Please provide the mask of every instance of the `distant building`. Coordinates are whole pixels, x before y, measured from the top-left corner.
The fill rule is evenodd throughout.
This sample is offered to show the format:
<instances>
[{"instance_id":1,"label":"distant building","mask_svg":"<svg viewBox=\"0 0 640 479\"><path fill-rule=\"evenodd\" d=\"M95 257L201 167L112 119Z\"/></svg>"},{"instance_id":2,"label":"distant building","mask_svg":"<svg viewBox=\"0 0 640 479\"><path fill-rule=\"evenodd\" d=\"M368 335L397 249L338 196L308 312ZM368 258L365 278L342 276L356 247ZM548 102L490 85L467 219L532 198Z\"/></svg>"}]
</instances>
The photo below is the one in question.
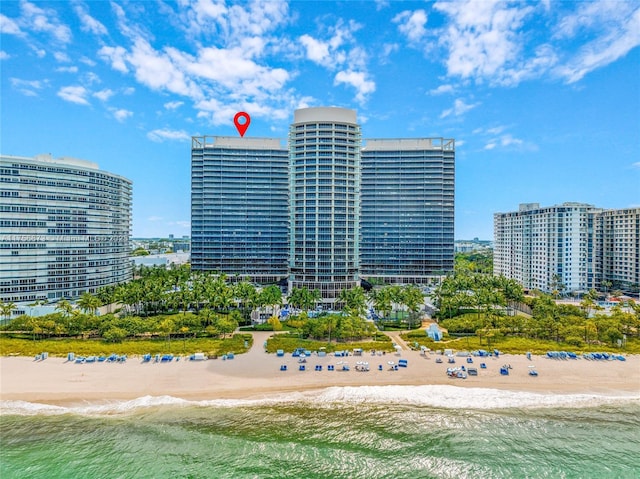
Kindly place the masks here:
<instances>
[{"instance_id":1,"label":"distant building","mask_svg":"<svg viewBox=\"0 0 640 479\"><path fill-rule=\"evenodd\" d=\"M455 253L463 253L482 252L491 251L493 248L493 242L489 240L479 240L477 237L472 240L456 240L454 243L454 249Z\"/></svg>"},{"instance_id":2,"label":"distant building","mask_svg":"<svg viewBox=\"0 0 640 479\"><path fill-rule=\"evenodd\" d=\"M192 270L211 271L235 275L261 283L276 282L287 277L288 245L288 179L289 155L278 139L201 136L192 138L191 161L192 168L191 225L191 266Z\"/></svg>"},{"instance_id":3,"label":"distant building","mask_svg":"<svg viewBox=\"0 0 640 479\"><path fill-rule=\"evenodd\" d=\"M610 281L613 287L637 292L639 282L639 249L640 209L605 210L583 203L568 203L542 208L536 203L520 205L519 211L508 213L495 213L494 218L494 274L518 280L525 289L536 289L547 292L560 289L566 292L586 291L592 288L602 288L603 281Z\"/></svg>"},{"instance_id":4,"label":"distant building","mask_svg":"<svg viewBox=\"0 0 640 479\"><path fill-rule=\"evenodd\" d=\"M37 300L57 301L62 298L76 298L85 292L95 293L100 287L121 283L131 279L130 246L132 195L132 182L124 177L100 170L95 163L69 158L53 159L49 154L30 158L2 155L0 159L0 270L0 302L33 302Z\"/></svg>"},{"instance_id":5,"label":"distant building","mask_svg":"<svg viewBox=\"0 0 640 479\"><path fill-rule=\"evenodd\" d=\"M609 290L618 289L634 292L638 292L640 285L640 208L603 210L597 217L597 231L601 238L596 249L596 262L600 275L599 280L612 283Z\"/></svg>"},{"instance_id":6,"label":"distant building","mask_svg":"<svg viewBox=\"0 0 640 479\"><path fill-rule=\"evenodd\" d=\"M179 266L189 262L189 253L175 253L157 254L142 256L136 256L131 258L135 266L156 267L163 267L167 268L172 265Z\"/></svg>"},{"instance_id":7,"label":"distant building","mask_svg":"<svg viewBox=\"0 0 640 479\"><path fill-rule=\"evenodd\" d=\"M454 181L455 143L453 139L431 138L409 139L370 139L362 150L361 221L362 239L360 249L362 277L393 283L415 283L426 282L432 277L445 274L453 270L454 254Z\"/></svg>"}]
</instances>

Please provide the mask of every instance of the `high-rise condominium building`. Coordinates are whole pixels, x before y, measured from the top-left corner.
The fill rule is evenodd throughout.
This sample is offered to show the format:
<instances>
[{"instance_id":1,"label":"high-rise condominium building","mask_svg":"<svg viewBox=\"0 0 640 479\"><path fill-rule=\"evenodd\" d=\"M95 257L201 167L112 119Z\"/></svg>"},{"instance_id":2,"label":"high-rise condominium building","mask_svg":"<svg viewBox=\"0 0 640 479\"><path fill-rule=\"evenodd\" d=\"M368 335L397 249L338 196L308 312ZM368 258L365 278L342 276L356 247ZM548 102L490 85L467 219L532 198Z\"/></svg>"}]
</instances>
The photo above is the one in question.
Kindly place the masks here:
<instances>
[{"instance_id":1,"label":"high-rise condominium building","mask_svg":"<svg viewBox=\"0 0 640 479\"><path fill-rule=\"evenodd\" d=\"M640 208L604 210L598 216L598 230L601 240L598 244L596 260L600 271L600 279L607 282L609 289L622 289L626 291L638 292L640 285Z\"/></svg>"},{"instance_id":2,"label":"high-rise condominium building","mask_svg":"<svg viewBox=\"0 0 640 479\"><path fill-rule=\"evenodd\" d=\"M602 288L604 281L610 282L613 288L636 291L639 283L639 249L640 209L604 210L587 204L571 203L541 208L538 203L520 205L520 211L494 214L494 272L519 281L526 289L537 289L547 292L555 290L567 292L582 291L594 288Z\"/></svg>"},{"instance_id":3,"label":"high-rise condominium building","mask_svg":"<svg viewBox=\"0 0 640 479\"><path fill-rule=\"evenodd\" d=\"M289 161L288 150L276 139L201 136L192 138L191 158L192 162L192 187L191 266L194 270L215 271L262 283L276 282L287 277L288 247L288 173Z\"/></svg>"},{"instance_id":4,"label":"high-rise condominium building","mask_svg":"<svg viewBox=\"0 0 640 479\"><path fill-rule=\"evenodd\" d=\"M454 248L454 176L455 142L451 139L379 139L367 140L362 150L361 223L362 240L360 247L361 277L395 283L427 282L431 278L453 270Z\"/></svg>"},{"instance_id":5,"label":"high-rise condominium building","mask_svg":"<svg viewBox=\"0 0 640 479\"><path fill-rule=\"evenodd\" d=\"M130 256L132 181L117 175L100 170L95 163L68 158L52 159L48 154L30 158L2 155L0 161L0 302L33 302L37 300L55 301L61 298L75 298L85 292L93 293L100 287L127 281L133 277Z\"/></svg>"},{"instance_id":6,"label":"high-rise condominium building","mask_svg":"<svg viewBox=\"0 0 640 479\"><path fill-rule=\"evenodd\" d=\"M289 276L290 287L303 287L320 290L322 297L330 301L338 296L342 289L354 287L358 284L359 254L360 183L360 157L361 135L355 111L341 108L306 108L295 111L289 135L290 159L289 182L290 205Z\"/></svg>"},{"instance_id":7,"label":"high-rise condominium building","mask_svg":"<svg viewBox=\"0 0 640 479\"><path fill-rule=\"evenodd\" d=\"M420 282L453 269L454 163L454 140L431 139L368 140L366 148L361 148L361 130L354 110L325 107L295 110L286 149L279 140L256 138L196 137L192 138L192 268L248 277L259 283L273 282L286 277L290 287L318 289L326 303L332 303L342 290L358 285L361 277L380 278L389 282Z\"/></svg>"}]
</instances>

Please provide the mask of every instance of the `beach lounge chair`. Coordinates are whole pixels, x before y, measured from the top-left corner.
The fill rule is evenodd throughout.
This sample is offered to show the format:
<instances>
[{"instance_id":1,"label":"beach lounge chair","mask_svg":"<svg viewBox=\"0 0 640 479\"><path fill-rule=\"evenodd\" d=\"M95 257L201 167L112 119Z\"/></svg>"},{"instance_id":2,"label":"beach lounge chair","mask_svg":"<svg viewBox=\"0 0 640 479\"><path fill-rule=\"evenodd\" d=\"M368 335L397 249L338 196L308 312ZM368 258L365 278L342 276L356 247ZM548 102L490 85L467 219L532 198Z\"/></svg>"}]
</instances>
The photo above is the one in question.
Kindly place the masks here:
<instances>
[{"instance_id":1,"label":"beach lounge chair","mask_svg":"<svg viewBox=\"0 0 640 479\"><path fill-rule=\"evenodd\" d=\"M330 364L330 365L327 366L327 370L329 371L333 371L335 370L335 366Z\"/></svg>"},{"instance_id":2,"label":"beach lounge chair","mask_svg":"<svg viewBox=\"0 0 640 479\"><path fill-rule=\"evenodd\" d=\"M306 366L304 364L300 364L299 369L300 371L304 371L306 370Z\"/></svg>"},{"instance_id":3,"label":"beach lounge chair","mask_svg":"<svg viewBox=\"0 0 640 479\"><path fill-rule=\"evenodd\" d=\"M500 374L503 375L509 375L509 368L506 366L504 366L500 368Z\"/></svg>"},{"instance_id":4,"label":"beach lounge chair","mask_svg":"<svg viewBox=\"0 0 640 479\"><path fill-rule=\"evenodd\" d=\"M478 374L478 372L476 368L468 368L467 372L469 376L477 376Z\"/></svg>"},{"instance_id":5,"label":"beach lounge chair","mask_svg":"<svg viewBox=\"0 0 640 479\"><path fill-rule=\"evenodd\" d=\"M383 365L381 364L379 364L378 369L380 371L384 370L383 369Z\"/></svg>"},{"instance_id":6,"label":"beach lounge chair","mask_svg":"<svg viewBox=\"0 0 640 479\"><path fill-rule=\"evenodd\" d=\"M287 365L284 364L280 366L280 371L287 371Z\"/></svg>"},{"instance_id":7,"label":"beach lounge chair","mask_svg":"<svg viewBox=\"0 0 640 479\"><path fill-rule=\"evenodd\" d=\"M480 367L481 369L485 369L487 368L486 363L480 363Z\"/></svg>"}]
</instances>

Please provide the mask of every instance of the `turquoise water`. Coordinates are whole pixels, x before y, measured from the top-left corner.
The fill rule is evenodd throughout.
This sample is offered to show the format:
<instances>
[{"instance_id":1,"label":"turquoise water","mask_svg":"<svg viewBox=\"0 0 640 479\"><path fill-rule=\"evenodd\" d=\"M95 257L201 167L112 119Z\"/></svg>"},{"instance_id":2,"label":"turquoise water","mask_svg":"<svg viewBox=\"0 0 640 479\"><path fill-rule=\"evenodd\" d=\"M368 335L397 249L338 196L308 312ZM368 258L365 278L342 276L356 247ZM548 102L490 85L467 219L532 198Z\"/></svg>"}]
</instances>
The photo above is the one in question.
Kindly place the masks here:
<instances>
[{"instance_id":1,"label":"turquoise water","mask_svg":"<svg viewBox=\"0 0 640 479\"><path fill-rule=\"evenodd\" d=\"M259 401L223 401L189 402L167 397L71 408L46 407L22 402L3 402L0 423L0 478L429 478L639 478L640 472L640 400L636 398L609 398L582 396L542 396L449 387L388 387L384 388L333 388L325 392ZM548 403L542 408L534 403Z\"/></svg>"}]
</instances>

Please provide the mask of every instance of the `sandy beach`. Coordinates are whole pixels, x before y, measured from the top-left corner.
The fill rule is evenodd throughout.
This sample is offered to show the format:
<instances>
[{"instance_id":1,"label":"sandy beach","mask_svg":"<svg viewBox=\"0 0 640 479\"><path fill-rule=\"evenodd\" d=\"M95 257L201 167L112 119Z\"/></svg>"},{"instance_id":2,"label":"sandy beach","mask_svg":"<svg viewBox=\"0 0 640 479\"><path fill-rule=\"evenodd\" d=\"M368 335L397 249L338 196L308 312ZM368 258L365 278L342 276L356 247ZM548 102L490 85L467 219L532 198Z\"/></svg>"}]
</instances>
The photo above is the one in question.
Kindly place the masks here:
<instances>
[{"instance_id":1,"label":"sandy beach","mask_svg":"<svg viewBox=\"0 0 640 479\"><path fill-rule=\"evenodd\" d=\"M124 400L147 396L170 396L188 399L254 399L295 391L306 391L336 386L429 385L449 385L556 394L575 394L640 395L640 356L627 356L625 361L556 360L534 355L529 361L525 355L502 355L498 358L473 358L473 364L466 363L466 358L456 357L456 364L436 363L436 354L421 355L418 351L402 351L401 355L391 354L373 356L366 351L362 357L335 358L331 356L320 358L315 355L307 359L306 371L299 371L298 359L288 354L283 358L263 351L262 344L270 333L255 333L254 346L247 354L238 355L232 360L181 361L168 363L142 363L140 358L129 358L126 363L103 363L81 364L70 363L62 358L50 358L37 362L31 357L0 357L0 399L67 405L108 400ZM447 367L462 366L478 368L478 376L470 376L466 379L453 379L446 376ZM391 370L388 362L406 358L409 367ZM355 371L356 361L368 361L371 370L367 372ZM498 369L505 364L511 365L510 375L503 377ZM351 371L340 371L339 361L348 361ZM529 365L534 365L539 374L536 378L528 375ZM327 371L328 364L336 365L336 371ZM279 371L282 364L288 365L287 371ZM322 365L322 371L315 371L315 365ZM480 369L480 362L486 363L486 369Z\"/></svg>"}]
</instances>

